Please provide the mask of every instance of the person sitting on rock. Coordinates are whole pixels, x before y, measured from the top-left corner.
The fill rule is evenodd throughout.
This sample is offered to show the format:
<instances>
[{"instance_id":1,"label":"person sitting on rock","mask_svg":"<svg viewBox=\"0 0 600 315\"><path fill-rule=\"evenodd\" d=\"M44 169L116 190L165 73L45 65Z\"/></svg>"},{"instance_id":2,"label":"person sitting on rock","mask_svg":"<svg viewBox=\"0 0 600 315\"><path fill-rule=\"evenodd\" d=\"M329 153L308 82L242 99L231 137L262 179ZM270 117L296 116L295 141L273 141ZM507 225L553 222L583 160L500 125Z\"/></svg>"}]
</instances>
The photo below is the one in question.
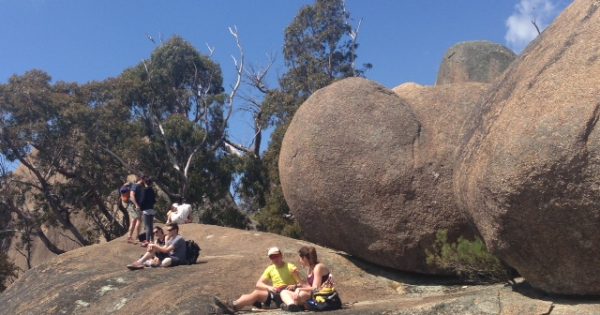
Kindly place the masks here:
<instances>
[{"instance_id":1,"label":"person sitting on rock","mask_svg":"<svg viewBox=\"0 0 600 315\"><path fill-rule=\"evenodd\" d=\"M282 299L289 300L293 300L292 304L287 303L282 305L282 309L293 312L302 310L304 309L303 305L312 297L312 292L320 290L322 285L326 285L331 278L330 270L322 263L318 261L317 253L315 247L302 246L298 252L301 265L306 268L307 274L307 284L300 286L294 291L285 291L281 293Z\"/></svg>"},{"instance_id":2,"label":"person sitting on rock","mask_svg":"<svg viewBox=\"0 0 600 315\"><path fill-rule=\"evenodd\" d=\"M291 263L286 263L280 250L276 247L272 247L268 249L268 256L273 263L267 267L257 282L255 290L248 294L243 295L233 302L223 302L216 297L214 299L215 304L223 311L228 314L233 314L244 307L253 305L262 307L262 303L269 308L272 301L279 307L282 303L291 304L295 303L289 295L282 295L281 292L287 290L294 291L300 282L300 277L297 267Z\"/></svg>"},{"instance_id":3,"label":"person sitting on rock","mask_svg":"<svg viewBox=\"0 0 600 315\"><path fill-rule=\"evenodd\" d=\"M186 203L180 204L174 202L170 209L167 213L167 223L173 222L179 224L183 224L192 222L190 217L191 213L191 205Z\"/></svg>"},{"instance_id":4,"label":"person sitting on rock","mask_svg":"<svg viewBox=\"0 0 600 315\"><path fill-rule=\"evenodd\" d=\"M132 270L140 269L144 268L144 263L149 260L153 259L156 257L163 258L160 263L160 266L165 267L172 267L184 263L186 259L186 243L182 236L178 234L179 229L177 223L170 223L166 225L167 234L165 238L165 242L162 246L155 243L151 243L148 245L147 252L139 259L126 267Z\"/></svg>"},{"instance_id":5,"label":"person sitting on rock","mask_svg":"<svg viewBox=\"0 0 600 315\"><path fill-rule=\"evenodd\" d=\"M158 267L164 258L168 257L168 254L156 251L152 252L148 247L146 253L150 253L149 256L153 256L142 263L147 267ZM158 227L154 227L153 233L154 237L153 246L151 247L158 246L165 246L165 236L164 232L162 228L157 226Z\"/></svg>"}]
</instances>

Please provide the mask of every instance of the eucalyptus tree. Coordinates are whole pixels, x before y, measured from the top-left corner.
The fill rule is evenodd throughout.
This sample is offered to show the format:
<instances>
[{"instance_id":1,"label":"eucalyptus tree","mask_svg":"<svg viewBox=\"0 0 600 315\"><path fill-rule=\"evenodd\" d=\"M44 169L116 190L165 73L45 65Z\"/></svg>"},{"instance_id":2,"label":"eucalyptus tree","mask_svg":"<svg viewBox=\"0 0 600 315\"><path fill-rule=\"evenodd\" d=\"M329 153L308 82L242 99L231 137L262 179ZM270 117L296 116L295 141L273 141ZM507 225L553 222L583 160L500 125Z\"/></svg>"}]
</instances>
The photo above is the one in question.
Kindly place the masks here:
<instances>
[{"instance_id":1,"label":"eucalyptus tree","mask_svg":"<svg viewBox=\"0 0 600 315\"><path fill-rule=\"evenodd\" d=\"M0 153L11 161L16 161L21 165L11 176L3 176L1 186L2 206L14 215L21 230L39 237L50 251L59 254L66 251L45 235L45 227L55 227L68 231L73 241L82 246L94 243L101 237L110 240L124 232L126 225L105 200L111 189L110 184L118 175L118 171L111 171L114 164L109 156L93 149L88 140L96 131L88 127L98 118L87 94L77 84L60 82L52 84L50 76L41 71L33 70L21 76L12 76L7 84L0 86ZM86 224L76 224L75 221L84 221Z\"/></svg>"},{"instance_id":2,"label":"eucalyptus tree","mask_svg":"<svg viewBox=\"0 0 600 315\"><path fill-rule=\"evenodd\" d=\"M243 54L236 29L229 28L240 49L241 58L234 59L237 72L237 80L230 92L226 93L223 87L221 68L207 56L200 53L189 43L180 37L174 37L156 48L148 59L127 70L118 78L120 87L119 101L132 112L132 121L141 133L129 146L134 148L134 154L125 156L105 146L106 151L114 155L127 170L139 171L152 175L168 199L182 199L198 205L211 201L215 202L224 198L229 200L230 204L235 204L229 192L229 186L232 180L232 163L231 158L224 149L224 143L227 133L228 122L233 110L233 101L240 84L243 65Z\"/></svg>"}]
</instances>

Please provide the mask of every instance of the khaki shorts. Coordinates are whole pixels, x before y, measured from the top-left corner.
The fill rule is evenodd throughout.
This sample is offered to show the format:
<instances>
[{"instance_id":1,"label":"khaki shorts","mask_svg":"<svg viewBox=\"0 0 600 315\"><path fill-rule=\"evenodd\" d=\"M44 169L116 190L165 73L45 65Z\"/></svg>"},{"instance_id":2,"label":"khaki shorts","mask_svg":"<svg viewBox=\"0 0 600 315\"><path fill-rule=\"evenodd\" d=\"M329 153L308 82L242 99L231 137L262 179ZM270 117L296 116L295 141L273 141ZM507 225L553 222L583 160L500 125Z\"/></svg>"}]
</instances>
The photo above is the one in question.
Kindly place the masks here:
<instances>
[{"instance_id":1,"label":"khaki shorts","mask_svg":"<svg viewBox=\"0 0 600 315\"><path fill-rule=\"evenodd\" d=\"M141 215L141 212L136 209L134 205L130 203L127 207L127 211L131 220L138 219L140 219Z\"/></svg>"}]
</instances>

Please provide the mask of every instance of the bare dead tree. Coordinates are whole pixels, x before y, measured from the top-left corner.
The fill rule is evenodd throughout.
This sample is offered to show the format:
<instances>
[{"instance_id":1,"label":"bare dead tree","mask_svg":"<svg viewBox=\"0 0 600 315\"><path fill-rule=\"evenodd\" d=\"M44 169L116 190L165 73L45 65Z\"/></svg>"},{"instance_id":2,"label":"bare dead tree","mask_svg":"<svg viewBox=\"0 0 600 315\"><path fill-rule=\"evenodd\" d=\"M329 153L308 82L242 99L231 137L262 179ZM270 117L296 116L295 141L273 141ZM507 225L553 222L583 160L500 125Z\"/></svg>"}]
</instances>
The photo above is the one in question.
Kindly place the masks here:
<instances>
[{"instance_id":1,"label":"bare dead tree","mask_svg":"<svg viewBox=\"0 0 600 315\"><path fill-rule=\"evenodd\" d=\"M240 99L244 100L244 105L239 110L249 113L252 117L253 121L253 127L254 134L248 145L244 145L231 141L231 139L224 139L225 145L229 152L236 155L251 155L260 159L260 149L262 142L262 134L264 126L264 111L262 99L272 91L266 82L266 78L275 60L274 54L267 54L267 64L260 68L250 65L244 74L244 83L248 85L261 94L262 98L249 95L240 94Z\"/></svg>"},{"instance_id":2,"label":"bare dead tree","mask_svg":"<svg viewBox=\"0 0 600 315\"><path fill-rule=\"evenodd\" d=\"M352 56L351 65L353 73L353 76L357 76L356 69L356 62L355 58L356 54L356 45L358 38L359 33L361 24L363 19L361 18L358 23L356 28L354 28L348 19L346 19L346 23L350 28L350 34L349 34L352 41L351 42L351 52ZM345 0L344 2L343 0L343 7L344 13L347 13Z\"/></svg>"},{"instance_id":3,"label":"bare dead tree","mask_svg":"<svg viewBox=\"0 0 600 315\"><path fill-rule=\"evenodd\" d=\"M541 33L540 28L538 26L535 18L532 18L531 22L533 26L534 26L536 30L538 35L542 34Z\"/></svg>"}]
</instances>

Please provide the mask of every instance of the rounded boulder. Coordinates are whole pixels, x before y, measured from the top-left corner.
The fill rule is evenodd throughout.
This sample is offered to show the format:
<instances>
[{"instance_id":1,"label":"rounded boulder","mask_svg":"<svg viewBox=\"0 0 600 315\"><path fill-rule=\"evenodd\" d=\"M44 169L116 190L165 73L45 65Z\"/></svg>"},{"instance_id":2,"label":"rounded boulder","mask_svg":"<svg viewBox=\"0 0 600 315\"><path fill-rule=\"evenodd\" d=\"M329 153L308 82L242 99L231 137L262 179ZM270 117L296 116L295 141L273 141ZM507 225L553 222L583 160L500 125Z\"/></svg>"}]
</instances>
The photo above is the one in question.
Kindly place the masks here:
<instances>
[{"instance_id":1,"label":"rounded boulder","mask_svg":"<svg viewBox=\"0 0 600 315\"><path fill-rule=\"evenodd\" d=\"M457 44L449 49L444 56L438 73L436 85L440 85L454 83L471 82L490 83L500 76L516 58L516 54L509 49L502 45L486 41L474 41L472 42L465 42Z\"/></svg>"},{"instance_id":2,"label":"rounded boulder","mask_svg":"<svg viewBox=\"0 0 600 315\"><path fill-rule=\"evenodd\" d=\"M426 264L425 251L431 247L438 229L446 229L455 234L460 232L471 233L465 218L446 197L452 198L451 169L442 167L453 165L448 161L429 166L430 159L419 155L431 149L424 147L422 142L436 133L425 129L407 102L413 98L407 95L406 100L384 87L362 78L349 78L337 82L314 93L297 111L284 137L279 162L280 177L285 198L303 230L305 237L314 242L345 251L370 262L400 270L424 273L440 273L437 269ZM441 154L448 157L454 153L452 148ZM441 195L436 194L441 190L446 191Z\"/></svg>"}]
</instances>

